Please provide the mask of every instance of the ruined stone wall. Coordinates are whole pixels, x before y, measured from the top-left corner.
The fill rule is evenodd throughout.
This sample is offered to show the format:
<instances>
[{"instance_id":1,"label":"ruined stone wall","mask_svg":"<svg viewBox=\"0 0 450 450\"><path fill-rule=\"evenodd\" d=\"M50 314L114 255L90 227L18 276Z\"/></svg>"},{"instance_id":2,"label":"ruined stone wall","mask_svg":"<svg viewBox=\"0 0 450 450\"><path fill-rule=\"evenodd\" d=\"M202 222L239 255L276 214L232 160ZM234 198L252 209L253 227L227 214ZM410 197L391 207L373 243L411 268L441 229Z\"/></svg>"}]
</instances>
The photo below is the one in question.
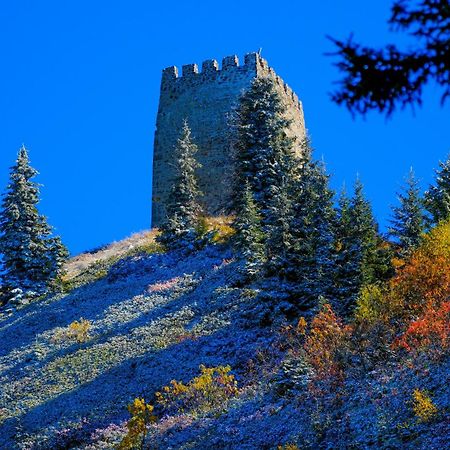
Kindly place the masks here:
<instances>
[{"instance_id":1,"label":"ruined stone wall","mask_svg":"<svg viewBox=\"0 0 450 450\"><path fill-rule=\"evenodd\" d=\"M180 134L183 120L187 119L194 139L199 149L197 157L202 166L198 172L200 189L203 193L202 201L208 214L216 215L222 212L228 201L230 190L229 174L231 170L230 145L231 133L230 123L232 112L238 101L240 95L248 88L255 77L272 77L276 80L278 88L287 107L288 115L293 120L292 133L301 139L305 134L305 128L302 107L297 97L292 91L258 54L250 53L245 56L244 64L240 66L237 56L223 58L221 70L215 60L204 61L200 72L196 64L185 65L182 69L182 76L179 77L177 68L173 66L163 70L154 144L152 212L152 226L159 226L165 218L165 206L173 181L174 146Z\"/></svg>"}]
</instances>

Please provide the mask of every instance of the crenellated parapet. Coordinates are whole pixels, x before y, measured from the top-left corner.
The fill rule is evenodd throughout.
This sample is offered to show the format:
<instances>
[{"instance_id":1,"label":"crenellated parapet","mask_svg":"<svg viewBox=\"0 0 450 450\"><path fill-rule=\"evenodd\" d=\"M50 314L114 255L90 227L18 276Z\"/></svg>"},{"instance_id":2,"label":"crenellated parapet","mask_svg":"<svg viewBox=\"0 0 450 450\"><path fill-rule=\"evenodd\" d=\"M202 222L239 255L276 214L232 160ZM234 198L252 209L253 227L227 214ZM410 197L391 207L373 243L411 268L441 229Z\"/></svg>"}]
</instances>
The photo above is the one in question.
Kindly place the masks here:
<instances>
[{"instance_id":1,"label":"crenellated parapet","mask_svg":"<svg viewBox=\"0 0 450 450\"><path fill-rule=\"evenodd\" d=\"M259 61L265 61L256 53L245 54L243 66L239 62L239 58L235 55L227 56L222 59L222 63L220 68L217 60L213 59L204 61L201 65L201 71L199 71L197 64L188 64L182 66L181 78L178 74L178 70L176 66L169 67L163 70L163 81L176 83L178 81L183 78L190 78L197 76L199 80L207 81L210 77L212 81L222 72L229 72L231 71L242 72L247 70L254 71Z\"/></svg>"},{"instance_id":2,"label":"crenellated parapet","mask_svg":"<svg viewBox=\"0 0 450 450\"><path fill-rule=\"evenodd\" d=\"M256 77L267 76L273 78L280 89L286 96L289 99L301 109L301 104L297 96L289 86L275 73L274 69L269 66L267 61L254 51L245 55L241 65L239 59L236 55L227 56L223 58L220 68L218 61L214 59L205 60L201 65L201 71L196 63L183 65L181 71L180 77L178 67L172 66L164 69L162 73L162 82L161 86L163 91L171 91L178 93L186 89L190 89L195 85L218 82L217 80L224 82L241 77L247 77L250 75Z\"/></svg>"}]
</instances>

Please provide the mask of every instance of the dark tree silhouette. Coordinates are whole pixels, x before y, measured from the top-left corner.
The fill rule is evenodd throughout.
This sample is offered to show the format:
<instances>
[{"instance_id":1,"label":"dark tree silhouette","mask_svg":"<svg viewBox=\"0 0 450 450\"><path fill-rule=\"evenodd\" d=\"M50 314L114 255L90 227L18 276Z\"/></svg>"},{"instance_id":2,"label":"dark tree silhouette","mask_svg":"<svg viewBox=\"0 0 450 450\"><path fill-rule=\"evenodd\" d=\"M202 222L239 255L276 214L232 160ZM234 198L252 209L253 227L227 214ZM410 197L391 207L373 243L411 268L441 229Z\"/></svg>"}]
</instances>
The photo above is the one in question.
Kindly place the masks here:
<instances>
[{"instance_id":1,"label":"dark tree silhouette","mask_svg":"<svg viewBox=\"0 0 450 450\"><path fill-rule=\"evenodd\" d=\"M354 42L351 36L346 40L340 40L330 37L338 49L330 55L339 55L339 61L335 64L344 75L339 82L340 88L331 94L332 100L340 105L345 105L353 115L357 113L364 114L371 110L377 110L390 116L397 107L422 105L422 88L430 79L443 89L442 104L450 95L450 0L400 0L393 3L389 23L394 31L401 31L411 35L416 42L416 48L403 52L394 45L388 45L384 48L378 49L370 48Z\"/></svg>"}]
</instances>

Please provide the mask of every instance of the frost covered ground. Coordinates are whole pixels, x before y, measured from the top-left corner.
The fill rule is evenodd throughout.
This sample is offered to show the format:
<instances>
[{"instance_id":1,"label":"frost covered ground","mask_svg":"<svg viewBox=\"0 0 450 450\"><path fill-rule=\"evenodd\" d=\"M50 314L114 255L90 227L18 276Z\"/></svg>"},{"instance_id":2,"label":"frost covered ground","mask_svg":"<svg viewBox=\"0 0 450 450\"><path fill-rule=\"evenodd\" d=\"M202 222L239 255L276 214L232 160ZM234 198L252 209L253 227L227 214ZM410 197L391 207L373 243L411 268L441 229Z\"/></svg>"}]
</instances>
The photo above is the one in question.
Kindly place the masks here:
<instances>
[{"instance_id":1,"label":"frost covered ground","mask_svg":"<svg viewBox=\"0 0 450 450\"><path fill-rule=\"evenodd\" d=\"M159 254L134 256L118 262L109 269L107 276L77 288L65 295L61 294L24 307L0 320L0 411L1 425L0 448L29 447L36 443L44 448L58 430L76 427L87 422L93 427L116 421L123 421L127 416L126 406L133 398L146 392L153 392L172 379L186 379L195 375L201 363L208 365L230 364L234 366L240 361L250 357L259 337L247 329L235 335L235 323L241 300L230 292L222 289L228 277L233 276L227 268L231 254L222 248L212 247L184 260L176 254ZM81 318L91 321L92 325L87 342L80 343L57 338L69 324ZM85 255L83 259L95 259Z\"/></svg>"},{"instance_id":2,"label":"frost covered ground","mask_svg":"<svg viewBox=\"0 0 450 450\"><path fill-rule=\"evenodd\" d=\"M69 278L77 280L70 292L53 296L20 308L12 314L3 314L0 319L0 449L113 448L123 435L128 414L125 406L137 396L150 397L173 379L188 381L198 374L200 363L208 366L231 365L241 392L223 415L196 419L188 415L163 418L155 427L155 441L161 449L276 449L278 445L294 442L301 448L412 448L444 449L449 432L449 423L444 418L433 425L407 427L399 432L409 413L407 402L414 387L434 390L436 404L442 409L448 408L448 364L430 365L420 370L394 367L373 371L363 378L349 376L341 397L331 403L313 401L300 384L297 391L284 388L282 395L277 390L277 376L263 371L281 362L283 355L268 353L276 336L272 328L258 325L255 320L255 296L251 289L235 287L236 271L229 248L223 245L211 246L187 258L177 253L165 254L129 253L152 236L145 234L74 259L68 265ZM64 337L69 325L83 318L93 324L84 343ZM259 368L250 370L255 361Z\"/></svg>"}]
</instances>

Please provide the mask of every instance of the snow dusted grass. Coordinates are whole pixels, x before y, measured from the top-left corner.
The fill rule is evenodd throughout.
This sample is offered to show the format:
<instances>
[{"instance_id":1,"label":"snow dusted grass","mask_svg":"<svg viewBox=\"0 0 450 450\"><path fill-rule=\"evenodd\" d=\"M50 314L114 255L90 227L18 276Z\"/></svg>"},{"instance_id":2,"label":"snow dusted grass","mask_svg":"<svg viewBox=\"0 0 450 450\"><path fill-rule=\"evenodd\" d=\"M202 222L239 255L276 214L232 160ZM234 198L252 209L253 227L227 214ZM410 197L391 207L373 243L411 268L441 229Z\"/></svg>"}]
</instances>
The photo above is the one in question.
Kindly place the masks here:
<instances>
[{"instance_id":1,"label":"snow dusted grass","mask_svg":"<svg viewBox=\"0 0 450 450\"><path fill-rule=\"evenodd\" d=\"M125 239L91 251L80 254L70 259L65 266L65 274L63 277L63 284L68 288L74 288L103 277L107 274L109 268L118 261L126 257L144 253L150 254L162 252L162 247L154 240L158 234L157 228L152 230L136 233Z\"/></svg>"},{"instance_id":2,"label":"snow dusted grass","mask_svg":"<svg viewBox=\"0 0 450 450\"><path fill-rule=\"evenodd\" d=\"M218 333L228 335L230 324L241 300L237 295L224 295L223 287L234 272L230 268L231 254L222 248L211 247L186 259L174 254L140 254L125 258L112 265L103 278L76 288L66 294L59 294L19 309L14 315L0 320L0 419L2 430L0 437L0 448L13 448L13 443L21 448L30 448L38 442L45 448L46 441L50 449L58 430L67 428L76 429L79 424L94 430L96 425L113 422L120 423L127 417L126 406L131 399L145 391L152 392L174 379L184 379L196 373L200 364L227 364L230 358L223 356L222 344L212 337ZM76 277L100 257L104 260L112 257L112 249L105 249L99 254L80 257L68 264L68 274ZM90 323L88 338L83 343L70 339L62 339L71 323L82 317ZM134 236L127 244L113 244L119 253L129 254L130 242L148 242L149 234ZM234 351L232 344L225 353Z\"/></svg>"},{"instance_id":3,"label":"snow dusted grass","mask_svg":"<svg viewBox=\"0 0 450 450\"><path fill-rule=\"evenodd\" d=\"M123 240L109 244L109 245L83 253L72 258L67 263L65 268L69 277L75 276L97 261L104 261L113 258L119 259L132 251L145 247L153 242L157 234L156 228L155 230L139 232Z\"/></svg>"}]
</instances>

